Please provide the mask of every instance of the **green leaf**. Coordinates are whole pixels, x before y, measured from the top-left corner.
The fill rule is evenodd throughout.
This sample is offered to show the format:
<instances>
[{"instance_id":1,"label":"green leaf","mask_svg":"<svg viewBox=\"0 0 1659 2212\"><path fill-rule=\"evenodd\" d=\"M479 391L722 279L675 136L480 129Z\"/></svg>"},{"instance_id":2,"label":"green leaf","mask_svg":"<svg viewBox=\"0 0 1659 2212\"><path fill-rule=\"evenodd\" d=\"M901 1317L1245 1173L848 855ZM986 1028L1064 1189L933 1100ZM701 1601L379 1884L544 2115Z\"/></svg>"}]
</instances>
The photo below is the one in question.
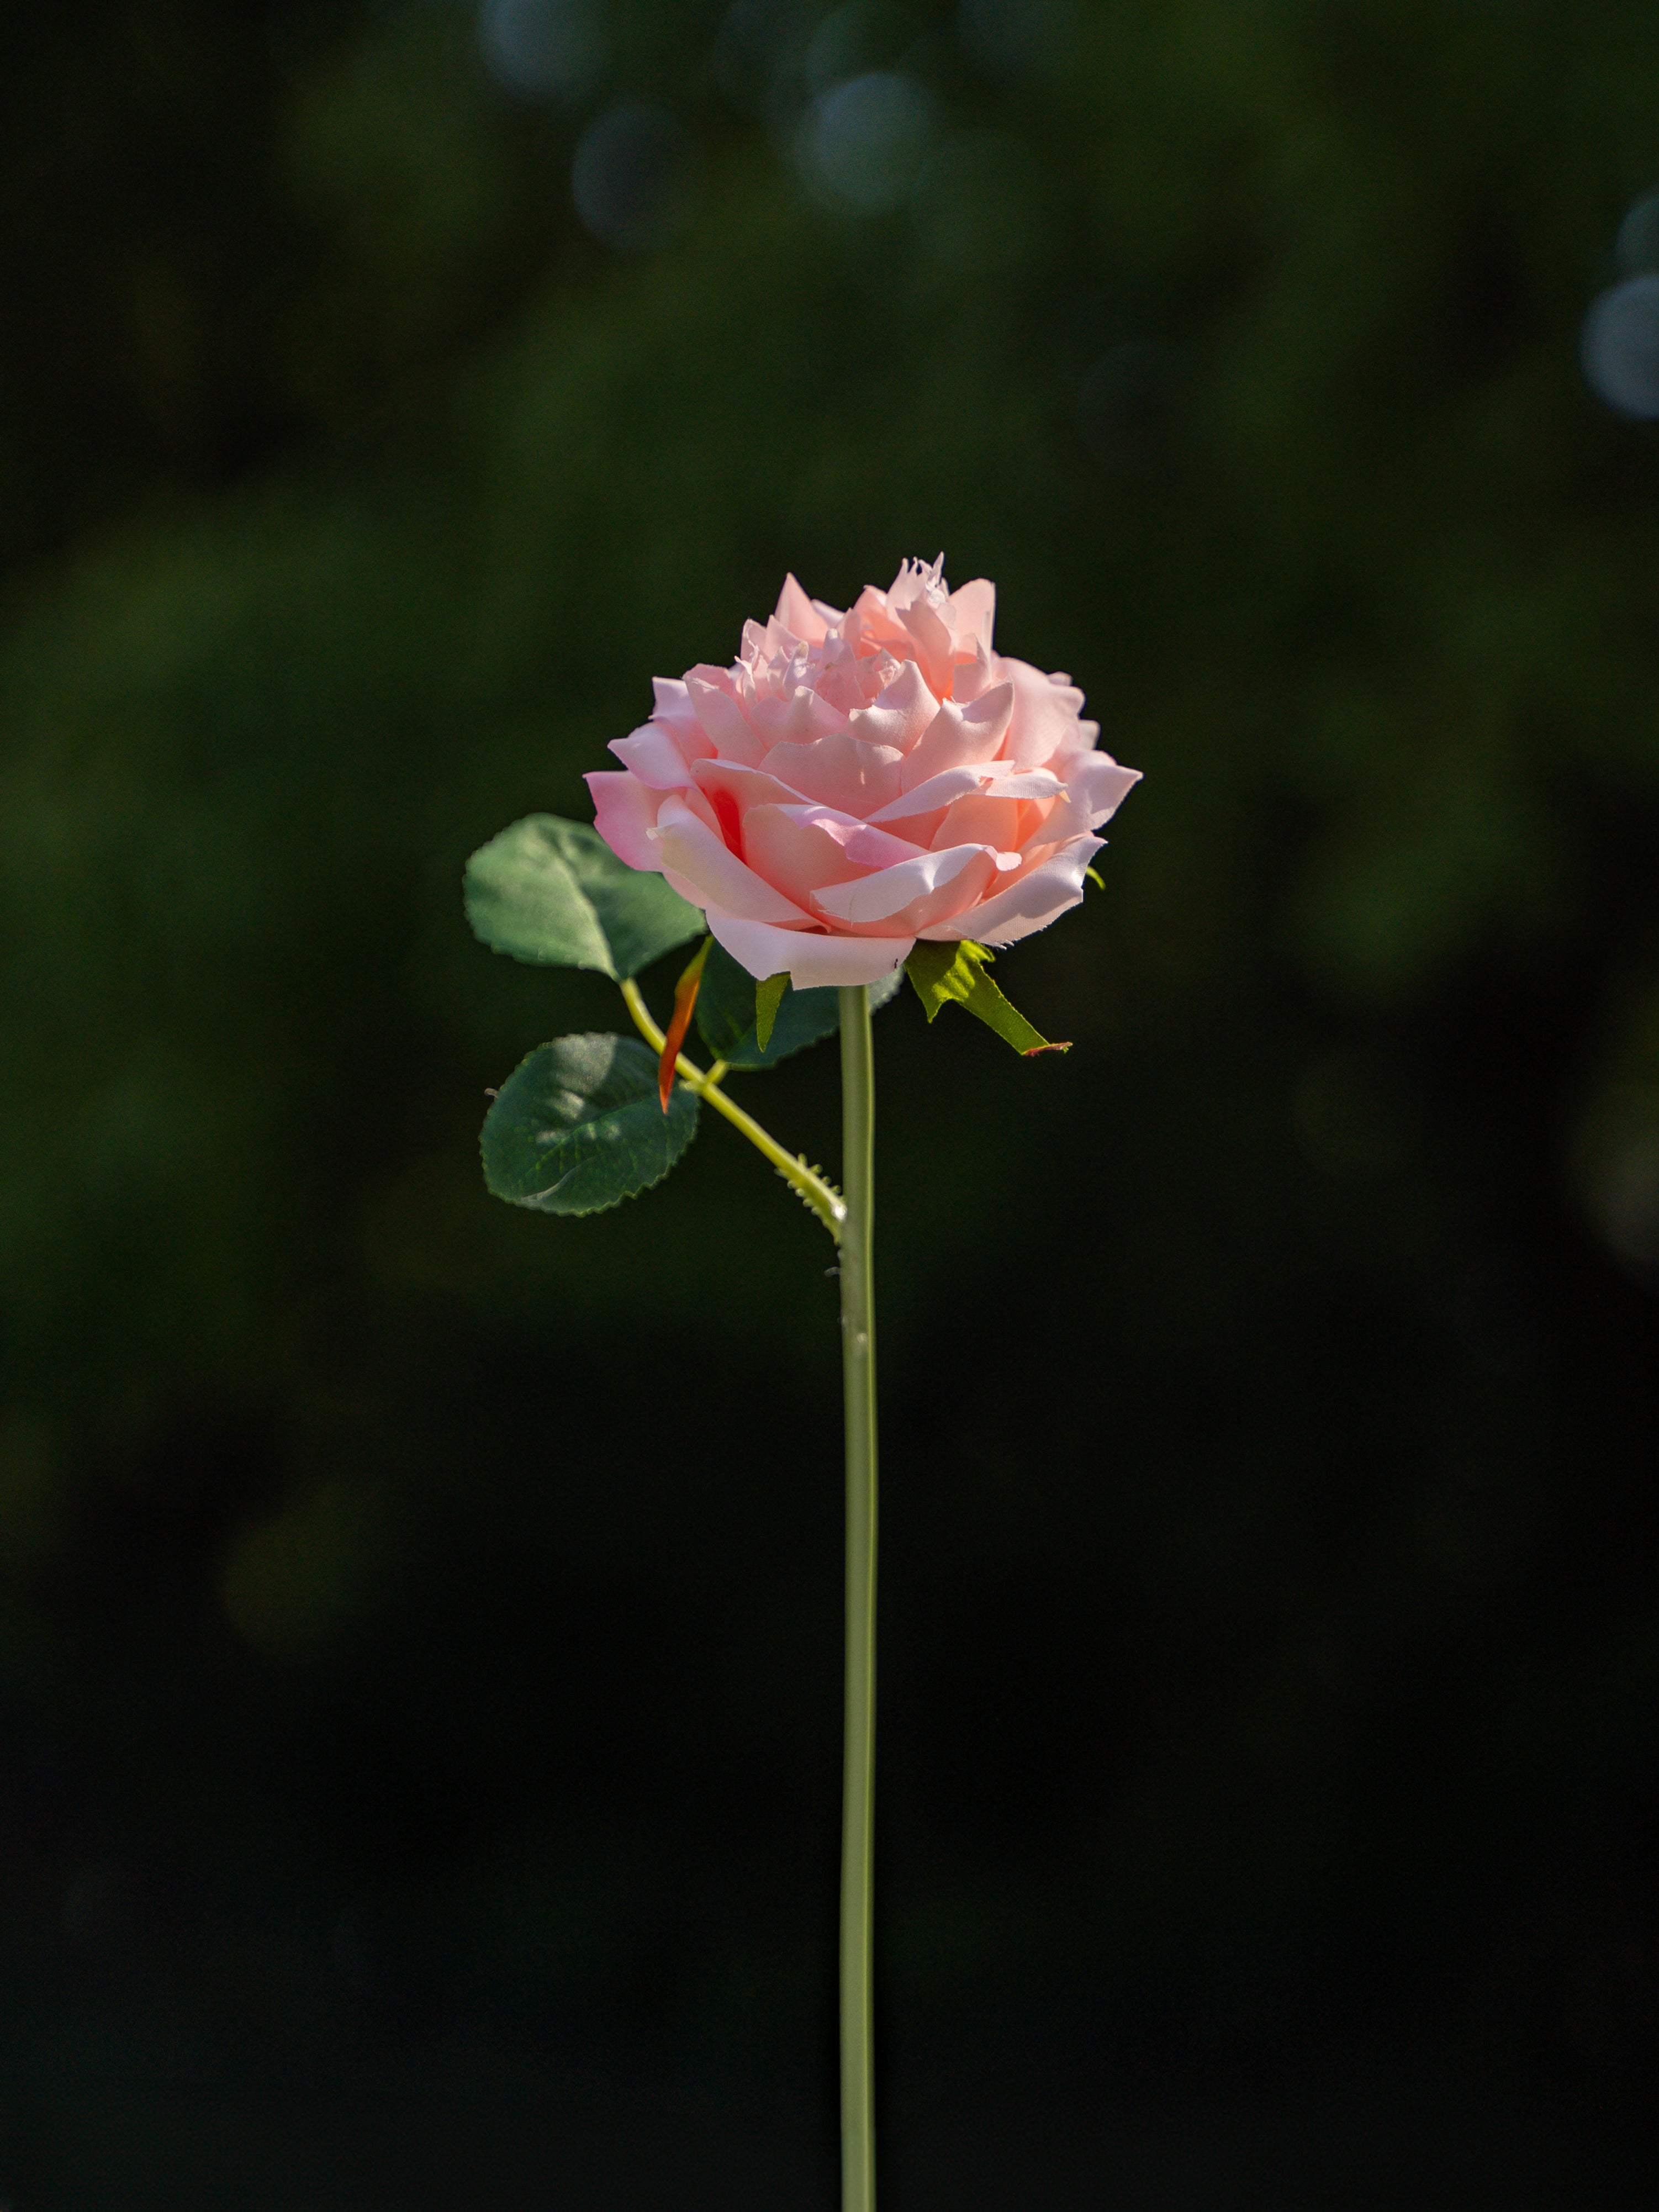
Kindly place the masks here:
<instances>
[{"instance_id":1,"label":"green leaf","mask_svg":"<svg viewBox=\"0 0 1659 2212\"><path fill-rule=\"evenodd\" d=\"M486 1184L492 1194L514 1204L556 1214L586 1214L611 1206L662 1181L696 1133L699 1100L683 1084L675 1087L665 1115L659 1100L656 1058L638 1041L605 1034L579 1034L556 1039L532 1053L501 1087L483 1126L481 1146Z\"/></svg>"},{"instance_id":2,"label":"green leaf","mask_svg":"<svg viewBox=\"0 0 1659 2212\"><path fill-rule=\"evenodd\" d=\"M696 1011L698 1030L709 1052L735 1069L766 1069L839 1030L839 991L832 987L799 991L786 987L780 994L765 1042L758 1035L759 993L772 990L780 980L774 976L760 986L716 941L702 975ZM872 1010L886 1004L902 986L902 970L870 987Z\"/></svg>"},{"instance_id":3,"label":"green leaf","mask_svg":"<svg viewBox=\"0 0 1659 2212\"><path fill-rule=\"evenodd\" d=\"M987 947L965 939L955 944L918 940L904 968L923 1003L930 1024L946 1001L959 1002L1022 1054L1030 1057L1043 1051L1069 1051L1070 1043L1050 1043L1015 1009L984 970L994 957Z\"/></svg>"},{"instance_id":4,"label":"green leaf","mask_svg":"<svg viewBox=\"0 0 1659 2212\"><path fill-rule=\"evenodd\" d=\"M763 1054L769 1044L780 1005L790 985L790 976L786 969L757 983L755 995L755 1036L759 1048Z\"/></svg>"},{"instance_id":5,"label":"green leaf","mask_svg":"<svg viewBox=\"0 0 1659 2212\"><path fill-rule=\"evenodd\" d=\"M619 981L632 977L664 952L705 928L702 915L658 874L635 870L616 857L592 827L548 815L532 815L515 823L474 854L466 866L464 890L466 915L476 934L494 950L529 963L592 969Z\"/></svg>"}]
</instances>

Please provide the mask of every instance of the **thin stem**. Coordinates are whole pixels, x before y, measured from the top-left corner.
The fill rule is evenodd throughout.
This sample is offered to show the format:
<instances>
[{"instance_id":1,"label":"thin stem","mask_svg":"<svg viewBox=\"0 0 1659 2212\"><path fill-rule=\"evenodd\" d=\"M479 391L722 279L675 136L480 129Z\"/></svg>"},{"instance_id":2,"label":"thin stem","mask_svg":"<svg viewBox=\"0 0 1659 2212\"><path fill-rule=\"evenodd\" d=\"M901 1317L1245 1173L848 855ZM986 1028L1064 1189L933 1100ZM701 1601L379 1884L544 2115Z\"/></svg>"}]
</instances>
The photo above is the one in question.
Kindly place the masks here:
<instances>
[{"instance_id":1,"label":"thin stem","mask_svg":"<svg viewBox=\"0 0 1659 2212\"><path fill-rule=\"evenodd\" d=\"M706 1073L682 1054L676 1057L676 1073L697 1096L718 1111L753 1144L819 1218L838 1242L848 1208L842 1197L824 1178L808 1167L803 1157L791 1155L719 1087L718 1078L726 1072L726 1062L718 1062ZM630 978L620 985L633 1020L653 1052L662 1053L665 1034L653 1021L635 982Z\"/></svg>"},{"instance_id":2,"label":"thin stem","mask_svg":"<svg viewBox=\"0 0 1659 2212\"><path fill-rule=\"evenodd\" d=\"M872 1911L877 1528L877 1414L872 1263L872 1197L873 1060L867 986L840 991L846 1212L842 1226L840 1269L843 1356L847 1513L844 1782L840 1955L840 2031L843 2212L874 2212L874 2149L872 2080Z\"/></svg>"}]
</instances>

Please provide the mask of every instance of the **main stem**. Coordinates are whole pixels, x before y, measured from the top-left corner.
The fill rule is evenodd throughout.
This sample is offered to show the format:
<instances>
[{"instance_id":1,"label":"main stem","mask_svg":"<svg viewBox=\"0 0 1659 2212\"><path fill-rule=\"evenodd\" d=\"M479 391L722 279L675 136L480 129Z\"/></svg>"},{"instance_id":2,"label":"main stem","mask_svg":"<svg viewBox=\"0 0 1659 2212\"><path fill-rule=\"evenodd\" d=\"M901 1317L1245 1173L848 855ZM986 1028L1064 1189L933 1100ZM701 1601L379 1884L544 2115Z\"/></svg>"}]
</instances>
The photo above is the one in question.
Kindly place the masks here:
<instances>
[{"instance_id":1,"label":"main stem","mask_svg":"<svg viewBox=\"0 0 1659 2212\"><path fill-rule=\"evenodd\" d=\"M845 1215L840 1228L840 1277L843 1355L846 1473L846 1588L844 1790L840 1948L840 2035L843 2212L874 2212L874 2150L872 2078L872 1911L877 1528L877 1419L872 1263L873 1096L872 1042L867 987L840 990Z\"/></svg>"}]
</instances>

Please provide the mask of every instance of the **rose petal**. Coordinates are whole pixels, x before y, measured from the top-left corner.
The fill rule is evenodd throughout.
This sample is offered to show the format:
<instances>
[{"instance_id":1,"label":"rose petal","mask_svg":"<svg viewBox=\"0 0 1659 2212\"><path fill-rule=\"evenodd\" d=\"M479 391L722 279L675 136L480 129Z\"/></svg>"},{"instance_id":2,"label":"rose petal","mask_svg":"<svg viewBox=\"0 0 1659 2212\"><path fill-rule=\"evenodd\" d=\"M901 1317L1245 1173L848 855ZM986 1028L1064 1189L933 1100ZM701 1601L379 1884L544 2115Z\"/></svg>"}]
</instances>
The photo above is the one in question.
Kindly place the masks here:
<instances>
[{"instance_id":1,"label":"rose petal","mask_svg":"<svg viewBox=\"0 0 1659 2212\"><path fill-rule=\"evenodd\" d=\"M661 853L661 865L696 886L696 903L718 902L725 911L746 918L777 924L808 923L810 916L732 854L721 838L704 823L678 794L670 794L661 802L654 839Z\"/></svg>"},{"instance_id":2,"label":"rose petal","mask_svg":"<svg viewBox=\"0 0 1659 2212\"><path fill-rule=\"evenodd\" d=\"M760 738L750 729L733 696L694 673L686 678L689 696L708 738L720 757L751 767L759 765L765 748Z\"/></svg>"},{"instance_id":3,"label":"rose petal","mask_svg":"<svg viewBox=\"0 0 1659 2212\"><path fill-rule=\"evenodd\" d=\"M744 853L748 865L778 890L804 905L811 894L821 887L852 880L866 872L823 822L811 819L814 810L763 804L746 811L743 823Z\"/></svg>"},{"instance_id":4,"label":"rose petal","mask_svg":"<svg viewBox=\"0 0 1659 2212\"><path fill-rule=\"evenodd\" d=\"M1048 926L1061 913L1081 900L1083 872L1104 842L1086 835L1073 839L1000 893L995 893L969 910L921 933L934 939L952 940L966 938L1002 947Z\"/></svg>"},{"instance_id":5,"label":"rose petal","mask_svg":"<svg viewBox=\"0 0 1659 2212\"><path fill-rule=\"evenodd\" d=\"M940 702L928 687L916 663L907 662L870 707L854 710L848 723L853 735L908 752L923 735L938 714Z\"/></svg>"},{"instance_id":6,"label":"rose petal","mask_svg":"<svg viewBox=\"0 0 1659 2212\"><path fill-rule=\"evenodd\" d=\"M901 780L903 789L915 789L932 776L952 767L994 759L1001 750L1015 704L1012 685L1004 683L964 707L947 699L923 737L904 759Z\"/></svg>"},{"instance_id":7,"label":"rose petal","mask_svg":"<svg viewBox=\"0 0 1659 2212\"><path fill-rule=\"evenodd\" d=\"M611 741L609 750L643 783L657 790L684 788L691 781L691 769L677 738L668 729L652 721L627 738Z\"/></svg>"},{"instance_id":8,"label":"rose petal","mask_svg":"<svg viewBox=\"0 0 1659 2212\"><path fill-rule=\"evenodd\" d=\"M708 751L709 743L690 696L684 679L653 678L654 704L651 720L669 729L685 748L688 759L693 759Z\"/></svg>"},{"instance_id":9,"label":"rose petal","mask_svg":"<svg viewBox=\"0 0 1659 2212\"><path fill-rule=\"evenodd\" d=\"M595 805L595 829L618 858L634 868L660 872L664 863L659 845L647 835L654 828L659 797L629 773L596 771L584 776Z\"/></svg>"},{"instance_id":10,"label":"rose petal","mask_svg":"<svg viewBox=\"0 0 1659 2212\"><path fill-rule=\"evenodd\" d=\"M848 728L848 716L817 694L804 686L797 688L791 697L763 697L757 700L749 726L769 749L786 741L808 745Z\"/></svg>"},{"instance_id":11,"label":"rose petal","mask_svg":"<svg viewBox=\"0 0 1659 2212\"><path fill-rule=\"evenodd\" d=\"M995 606L995 586L983 578L970 580L951 594L949 601L950 620L957 653L976 643L989 651L993 641Z\"/></svg>"},{"instance_id":12,"label":"rose petal","mask_svg":"<svg viewBox=\"0 0 1659 2212\"><path fill-rule=\"evenodd\" d=\"M1097 829L1110 818L1133 787L1141 779L1141 773L1122 766L1104 753L1091 750L1067 765L1065 780L1068 794L1080 795L1089 813L1089 827Z\"/></svg>"},{"instance_id":13,"label":"rose petal","mask_svg":"<svg viewBox=\"0 0 1659 2212\"><path fill-rule=\"evenodd\" d=\"M774 747L756 764L780 781L836 810L864 818L899 793L901 755L892 748L866 742L847 733L837 733L808 745L788 742Z\"/></svg>"},{"instance_id":14,"label":"rose petal","mask_svg":"<svg viewBox=\"0 0 1659 2212\"><path fill-rule=\"evenodd\" d=\"M833 616L830 618L811 602L792 572L787 574L775 611L775 619L801 641L809 645L821 642L827 635Z\"/></svg>"},{"instance_id":15,"label":"rose petal","mask_svg":"<svg viewBox=\"0 0 1659 2212\"><path fill-rule=\"evenodd\" d=\"M986 770L979 765L967 764L941 771L888 804L868 818L873 823L897 823L911 817L937 811L961 797L977 793L982 788Z\"/></svg>"},{"instance_id":16,"label":"rose petal","mask_svg":"<svg viewBox=\"0 0 1659 2212\"><path fill-rule=\"evenodd\" d=\"M1018 798L1007 799L977 793L957 800L947 809L930 843L941 850L965 843L983 844L1000 850L1018 846L1024 802Z\"/></svg>"},{"instance_id":17,"label":"rose petal","mask_svg":"<svg viewBox=\"0 0 1659 2212\"><path fill-rule=\"evenodd\" d=\"M1048 765L1053 756L1064 750L1077 750L1079 745L1079 714L1084 702L1081 691L1019 659L998 655L995 665L1000 678L1013 684L1014 707L1004 755L1014 768L1022 769Z\"/></svg>"},{"instance_id":18,"label":"rose petal","mask_svg":"<svg viewBox=\"0 0 1659 2212\"><path fill-rule=\"evenodd\" d=\"M811 803L799 792L759 769L743 767L736 763L712 759L697 763L691 774L697 787L711 794L720 790L730 793L741 809L765 804Z\"/></svg>"},{"instance_id":19,"label":"rose petal","mask_svg":"<svg viewBox=\"0 0 1659 2212\"><path fill-rule=\"evenodd\" d=\"M913 902L951 882L985 853L980 845L963 845L941 852L916 852L906 860L868 875L814 892L813 905L828 917L852 925L878 923L903 912Z\"/></svg>"},{"instance_id":20,"label":"rose petal","mask_svg":"<svg viewBox=\"0 0 1659 2212\"><path fill-rule=\"evenodd\" d=\"M729 954L757 981L787 969L796 989L856 986L878 981L900 967L914 947L915 937L861 937L791 931L737 917L711 906L705 912L709 930Z\"/></svg>"}]
</instances>

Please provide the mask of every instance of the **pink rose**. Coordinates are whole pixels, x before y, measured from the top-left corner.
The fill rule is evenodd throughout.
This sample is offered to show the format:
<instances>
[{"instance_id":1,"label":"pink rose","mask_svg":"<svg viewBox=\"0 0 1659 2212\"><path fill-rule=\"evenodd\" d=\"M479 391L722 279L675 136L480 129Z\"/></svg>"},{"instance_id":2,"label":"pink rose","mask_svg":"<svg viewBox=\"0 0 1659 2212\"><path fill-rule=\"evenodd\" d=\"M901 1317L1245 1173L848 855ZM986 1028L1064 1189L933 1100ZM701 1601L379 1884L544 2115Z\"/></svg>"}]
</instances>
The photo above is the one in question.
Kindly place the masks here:
<instances>
[{"instance_id":1,"label":"pink rose","mask_svg":"<svg viewBox=\"0 0 1659 2212\"><path fill-rule=\"evenodd\" d=\"M796 988L871 983L900 966L919 938L1005 945L1043 927L1081 898L1084 871L1103 842L1096 835L1139 776L1096 749L1099 726L1079 719L1084 697L1067 679L992 651L994 586L981 579L950 593L935 563L906 562L889 592L867 587L845 615L809 599L791 574L769 623L745 624L741 656L727 671L700 664L681 680L657 679L653 719L611 746L624 769L589 775L599 835L629 866L657 872L705 915L711 934L757 980L787 970Z\"/></svg>"}]
</instances>

